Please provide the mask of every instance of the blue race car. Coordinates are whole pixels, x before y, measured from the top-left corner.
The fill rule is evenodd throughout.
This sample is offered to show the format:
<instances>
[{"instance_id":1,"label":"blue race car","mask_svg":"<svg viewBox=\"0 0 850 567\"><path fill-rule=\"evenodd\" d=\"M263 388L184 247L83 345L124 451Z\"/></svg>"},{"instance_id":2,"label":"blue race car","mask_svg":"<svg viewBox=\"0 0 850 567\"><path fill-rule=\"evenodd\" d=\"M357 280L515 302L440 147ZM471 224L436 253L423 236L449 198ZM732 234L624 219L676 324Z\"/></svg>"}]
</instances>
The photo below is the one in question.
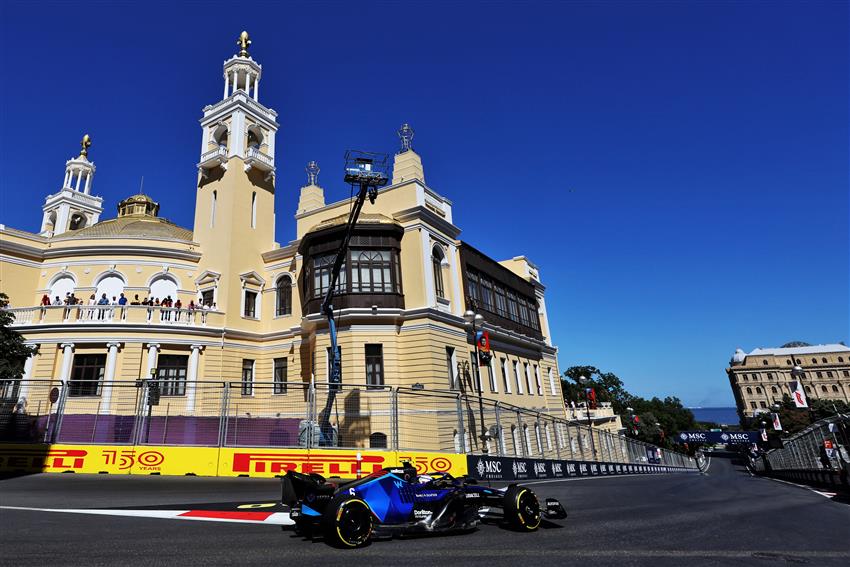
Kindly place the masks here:
<instances>
[{"instance_id":1,"label":"blue race car","mask_svg":"<svg viewBox=\"0 0 850 567\"><path fill-rule=\"evenodd\" d=\"M289 470L282 480L282 503L290 507L290 514L298 532L308 537L322 536L326 542L337 547L350 548L362 546L374 538L416 534L467 531L475 529L482 521L500 521L516 531L535 531L544 519L561 519L567 517L564 508L557 500L547 498L543 511L536 496L529 488L514 484L504 488L495 488L478 485L469 477L456 478L446 473L417 474L416 469L407 462L400 467L385 468L364 478L348 482L332 482L317 474L304 474Z\"/></svg>"}]
</instances>

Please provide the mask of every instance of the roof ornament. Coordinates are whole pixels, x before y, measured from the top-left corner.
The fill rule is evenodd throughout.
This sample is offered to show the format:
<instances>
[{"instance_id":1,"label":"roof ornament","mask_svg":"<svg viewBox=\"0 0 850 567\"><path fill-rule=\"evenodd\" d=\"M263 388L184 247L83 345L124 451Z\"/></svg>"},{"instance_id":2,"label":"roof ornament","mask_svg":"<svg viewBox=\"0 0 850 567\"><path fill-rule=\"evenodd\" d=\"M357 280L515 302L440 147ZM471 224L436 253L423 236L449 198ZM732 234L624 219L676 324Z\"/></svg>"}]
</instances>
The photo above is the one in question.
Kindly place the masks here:
<instances>
[{"instance_id":1,"label":"roof ornament","mask_svg":"<svg viewBox=\"0 0 850 567\"><path fill-rule=\"evenodd\" d=\"M250 39L247 31L242 31L236 43L240 46L240 51L238 55L241 57L250 57L248 52L248 48L252 43Z\"/></svg>"},{"instance_id":2,"label":"roof ornament","mask_svg":"<svg viewBox=\"0 0 850 567\"><path fill-rule=\"evenodd\" d=\"M412 141L414 137L415 133L414 129L407 123L404 123L401 127L397 132L398 135L401 141L401 149L399 153L402 153L412 149Z\"/></svg>"},{"instance_id":3,"label":"roof ornament","mask_svg":"<svg viewBox=\"0 0 850 567\"><path fill-rule=\"evenodd\" d=\"M308 185L317 185L317 180L320 169L316 161L310 161L305 169L308 175Z\"/></svg>"},{"instance_id":4,"label":"roof ornament","mask_svg":"<svg viewBox=\"0 0 850 567\"><path fill-rule=\"evenodd\" d=\"M80 157L87 157L88 149L91 145L91 139L89 135L85 134L80 142L81 146Z\"/></svg>"}]
</instances>

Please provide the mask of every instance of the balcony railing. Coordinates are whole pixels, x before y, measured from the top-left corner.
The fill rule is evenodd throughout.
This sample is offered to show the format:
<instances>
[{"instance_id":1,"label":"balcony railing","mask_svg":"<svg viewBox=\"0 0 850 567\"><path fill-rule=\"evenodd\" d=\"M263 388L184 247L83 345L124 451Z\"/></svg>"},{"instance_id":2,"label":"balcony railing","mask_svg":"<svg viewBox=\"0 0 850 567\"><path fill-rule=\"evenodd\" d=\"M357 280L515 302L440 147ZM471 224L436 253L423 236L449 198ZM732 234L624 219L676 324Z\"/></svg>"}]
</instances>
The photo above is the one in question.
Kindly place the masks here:
<instances>
[{"instance_id":1,"label":"balcony railing","mask_svg":"<svg viewBox=\"0 0 850 567\"><path fill-rule=\"evenodd\" d=\"M171 326L202 327L212 326L217 327L223 326L224 312L198 309L181 309L152 306L119 306L115 305L103 306L78 306L45 306L9 309L7 311L16 317L12 325L16 327L40 325L65 324L141 324Z\"/></svg>"},{"instance_id":2,"label":"balcony railing","mask_svg":"<svg viewBox=\"0 0 850 567\"><path fill-rule=\"evenodd\" d=\"M275 171L274 162L272 157L262 152L256 147L249 147L246 155L245 164L246 171L255 168L267 173L270 175Z\"/></svg>"}]
</instances>

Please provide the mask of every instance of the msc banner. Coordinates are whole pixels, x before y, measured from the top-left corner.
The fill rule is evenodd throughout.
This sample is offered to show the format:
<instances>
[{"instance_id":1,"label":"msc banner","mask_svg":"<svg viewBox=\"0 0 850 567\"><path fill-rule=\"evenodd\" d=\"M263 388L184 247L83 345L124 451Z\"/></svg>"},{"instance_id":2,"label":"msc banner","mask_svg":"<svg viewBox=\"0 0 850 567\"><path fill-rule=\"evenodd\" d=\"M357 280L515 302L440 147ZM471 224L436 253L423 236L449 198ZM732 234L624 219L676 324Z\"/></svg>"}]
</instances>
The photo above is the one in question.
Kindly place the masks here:
<instances>
[{"instance_id":1,"label":"msc banner","mask_svg":"<svg viewBox=\"0 0 850 567\"><path fill-rule=\"evenodd\" d=\"M709 443L713 444L717 443L732 444L746 444L757 443L761 438L759 432L755 431L736 432L730 431L683 431L678 434L677 439L678 443Z\"/></svg>"},{"instance_id":2,"label":"msc banner","mask_svg":"<svg viewBox=\"0 0 850 567\"><path fill-rule=\"evenodd\" d=\"M630 464L561 460L516 458L467 455L468 474L480 480L518 480L555 479L559 478L614 475L677 472L687 472L695 469L644 464Z\"/></svg>"}]
</instances>

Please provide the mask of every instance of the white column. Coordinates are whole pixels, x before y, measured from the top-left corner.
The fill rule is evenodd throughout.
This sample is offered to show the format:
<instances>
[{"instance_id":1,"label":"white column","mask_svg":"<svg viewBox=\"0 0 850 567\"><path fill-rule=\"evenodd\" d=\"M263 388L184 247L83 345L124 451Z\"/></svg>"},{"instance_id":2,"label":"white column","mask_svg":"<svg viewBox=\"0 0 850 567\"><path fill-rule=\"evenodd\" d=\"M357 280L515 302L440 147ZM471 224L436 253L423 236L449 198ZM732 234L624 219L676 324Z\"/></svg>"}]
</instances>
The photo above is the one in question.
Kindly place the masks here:
<instances>
[{"instance_id":1,"label":"white column","mask_svg":"<svg viewBox=\"0 0 850 567\"><path fill-rule=\"evenodd\" d=\"M146 379L151 378L151 370L156 369L158 351L160 347L160 344L154 343L150 343L148 346L147 368L145 376L142 377Z\"/></svg>"},{"instance_id":2,"label":"white column","mask_svg":"<svg viewBox=\"0 0 850 567\"><path fill-rule=\"evenodd\" d=\"M255 79L254 84L253 100L258 101L259 78L259 74Z\"/></svg>"},{"instance_id":3,"label":"white column","mask_svg":"<svg viewBox=\"0 0 850 567\"><path fill-rule=\"evenodd\" d=\"M82 172L80 169L77 173L75 187L75 191L79 191L80 182L82 177Z\"/></svg>"},{"instance_id":4,"label":"white column","mask_svg":"<svg viewBox=\"0 0 850 567\"><path fill-rule=\"evenodd\" d=\"M190 413L194 412L196 385L199 366L199 356L204 347L198 343L191 345L191 354L188 361L186 391L186 412Z\"/></svg>"},{"instance_id":5,"label":"white column","mask_svg":"<svg viewBox=\"0 0 850 567\"><path fill-rule=\"evenodd\" d=\"M74 343L63 343L60 345L63 350L63 357L59 379L60 381L67 382L70 378L71 370L73 359L73 353Z\"/></svg>"},{"instance_id":6,"label":"white column","mask_svg":"<svg viewBox=\"0 0 850 567\"><path fill-rule=\"evenodd\" d=\"M92 172L88 171L86 175L85 187L84 191L85 195L90 193L91 182Z\"/></svg>"},{"instance_id":7,"label":"white column","mask_svg":"<svg viewBox=\"0 0 850 567\"><path fill-rule=\"evenodd\" d=\"M62 187L65 188L65 187L69 187L70 179L70 170L66 170L65 176L64 178Z\"/></svg>"},{"instance_id":8,"label":"white column","mask_svg":"<svg viewBox=\"0 0 850 567\"><path fill-rule=\"evenodd\" d=\"M110 342L106 344L108 349L104 377L104 381L101 392L101 412L105 414L109 412L111 399L112 387L111 383L115 380L115 373L117 362L117 357L118 349L122 343L114 342Z\"/></svg>"},{"instance_id":9,"label":"white column","mask_svg":"<svg viewBox=\"0 0 850 567\"><path fill-rule=\"evenodd\" d=\"M224 93L223 98L227 98L228 96L229 82L229 75L225 73L225 77L224 75L225 80L224 89Z\"/></svg>"},{"instance_id":10,"label":"white column","mask_svg":"<svg viewBox=\"0 0 850 567\"><path fill-rule=\"evenodd\" d=\"M67 204L62 204L59 209L57 213L57 218L56 223L53 230L54 234L59 234L67 231L70 214L70 206Z\"/></svg>"},{"instance_id":11,"label":"white column","mask_svg":"<svg viewBox=\"0 0 850 567\"><path fill-rule=\"evenodd\" d=\"M432 307L436 305L436 300L434 280L433 267L431 260L431 244L428 232L424 230L420 230L423 259L423 271L425 287L425 295L426 307Z\"/></svg>"},{"instance_id":12,"label":"white column","mask_svg":"<svg viewBox=\"0 0 850 567\"><path fill-rule=\"evenodd\" d=\"M32 370L35 358L38 354L37 350L25 360L24 371L21 379L19 392L18 395L19 400L24 399L25 401L29 387L29 383L28 381L32 379ZM33 345L38 349L38 345ZM32 344L27 346L33 346Z\"/></svg>"},{"instance_id":13,"label":"white column","mask_svg":"<svg viewBox=\"0 0 850 567\"><path fill-rule=\"evenodd\" d=\"M238 77L237 72L234 68L233 75L233 81L232 92L235 93L238 88Z\"/></svg>"},{"instance_id":14,"label":"white column","mask_svg":"<svg viewBox=\"0 0 850 567\"><path fill-rule=\"evenodd\" d=\"M449 247L449 252L450 274L452 282L453 295L452 310L456 315L461 315L463 312L463 297L461 291L460 278L460 272L457 247L452 243Z\"/></svg>"},{"instance_id":15,"label":"white column","mask_svg":"<svg viewBox=\"0 0 850 567\"><path fill-rule=\"evenodd\" d=\"M250 96L251 90L251 73L249 72L247 73L246 74L246 83L245 85L246 89L246 93L249 97Z\"/></svg>"}]
</instances>

